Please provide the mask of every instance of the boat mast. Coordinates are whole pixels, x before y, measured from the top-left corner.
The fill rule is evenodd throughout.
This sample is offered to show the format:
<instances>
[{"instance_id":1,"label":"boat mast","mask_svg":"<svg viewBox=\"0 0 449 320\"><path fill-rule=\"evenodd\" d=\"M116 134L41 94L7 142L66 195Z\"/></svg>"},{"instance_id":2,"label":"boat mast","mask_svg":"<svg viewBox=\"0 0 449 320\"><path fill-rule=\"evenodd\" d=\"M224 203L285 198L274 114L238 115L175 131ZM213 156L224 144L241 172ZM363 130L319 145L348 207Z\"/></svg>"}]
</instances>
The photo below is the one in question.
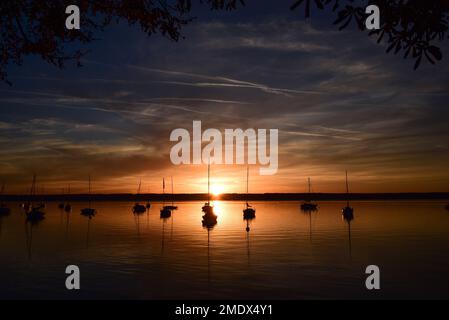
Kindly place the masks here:
<instances>
[{"instance_id":1,"label":"boat mast","mask_svg":"<svg viewBox=\"0 0 449 320\"><path fill-rule=\"evenodd\" d=\"M248 201L249 185L249 164L247 167L247 177L246 181L247 179L246 183L247 181L246 186L246 205L248 209L249 206Z\"/></svg>"},{"instance_id":2,"label":"boat mast","mask_svg":"<svg viewBox=\"0 0 449 320\"><path fill-rule=\"evenodd\" d=\"M210 202L210 160L209 158L208 169L208 205Z\"/></svg>"},{"instance_id":3,"label":"boat mast","mask_svg":"<svg viewBox=\"0 0 449 320\"><path fill-rule=\"evenodd\" d=\"M348 179L348 175L347 170L345 171L346 175L346 185L347 201L347 206L349 206L349 192Z\"/></svg>"},{"instance_id":4,"label":"boat mast","mask_svg":"<svg viewBox=\"0 0 449 320\"><path fill-rule=\"evenodd\" d=\"M88 177L89 191L88 189L89 193L89 208L91 208L91 178L90 173Z\"/></svg>"},{"instance_id":5,"label":"boat mast","mask_svg":"<svg viewBox=\"0 0 449 320\"><path fill-rule=\"evenodd\" d=\"M309 176L308 181L308 191L310 195L311 192L311 181Z\"/></svg>"},{"instance_id":6,"label":"boat mast","mask_svg":"<svg viewBox=\"0 0 449 320\"><path fill-rule=\"evenodd\" d=\"M33 199L35 195L36 181L36 175L34 172L33 177L33 179L30 193L31 199L31 204L33 203Z\"/></svg>"},{"instance_id":7,"label":"boat mast","mask_svg":"<svg viewBox=\"0 0 449 320\"><path fill-rule=\"evenodd\" d=\"M35 192L36 175L37 174L33 174L33 177L32 184L30 192L30 196L33 196Z\"/></svg>"},{"instance_id":8,"label":"boat mast","mask_svg":"<svg viewBox=\"0 0 449 320\"><path fill-rule=\"evenodd\" d=\"M173 178L171 175L171 184L172 198L172 206L174 206L174 189L173 182Z\"/></svg>"},{"instance_id":9,"label":"boat mast","mask_svg":"<svg viewBox=\"0 0 449 320\"><path fill-rule=\"evenodd\" d=\"M163 178L163 206L165 206L165 178Z\"/></svg>"}]
</instances>

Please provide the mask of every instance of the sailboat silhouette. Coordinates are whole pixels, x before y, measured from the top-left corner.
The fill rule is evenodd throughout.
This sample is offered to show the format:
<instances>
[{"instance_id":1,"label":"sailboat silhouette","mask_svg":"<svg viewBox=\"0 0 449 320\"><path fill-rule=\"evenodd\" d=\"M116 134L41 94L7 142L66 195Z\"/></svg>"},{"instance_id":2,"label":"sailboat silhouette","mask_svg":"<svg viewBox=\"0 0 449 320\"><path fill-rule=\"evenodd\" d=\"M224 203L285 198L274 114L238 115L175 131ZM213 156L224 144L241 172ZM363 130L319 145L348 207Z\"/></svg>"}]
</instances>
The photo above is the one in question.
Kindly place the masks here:
<instances>
[{"instance_id":1,"label":"sailboat silhouette","mask_svg":"<svg viewBox=\"0 0 449 320\"><path fill-rule=\"evenodd\" d=\"M178 209L178 207L174 205L174 190L173 177L171 177L171 194L172 200L171 205L164 206L168 209L172 211Z\"/></svg>"},{"instance_id":2,"label":"sailboat silhouette","mask_svg":"<svg viewBox=\"0 0 449 320\"><path fill-rule=\"evenodd\" d=\"M91 177L90 174L88 178L89 190L89 207L81 209L81 215L88 217L90 220L96 213L96 209L92 208L91 207Z\"/></svg>"},{"instance_id":3,"label":"sailboat silhouette","mask_svg":"<svg viewBox=\"0 0 449 320\"><path fill-rule=\"evenodd\" d=\"M352 220L354 211L352 207L350 207L349 202L349 192L348 177L347 170L346 172L346 185L347 201L346 208L345 206L342 210L342 214L345 220Z\"/></svg>"},{"instance_id":4,"label":"sailboat silhouette","mask_svg":"<svg viewBox=\"0 0 449 320\"><path fill-rule=\"evenodd\" d=\"M309 198L304 202L301 205L301 210L306 211L316 211L318 206L316 203L311 202L311 199ZM310 197L311 191L311 181L309 176L308 181L308 191L309 197Z\"/></svg>"},{"instance_id":5,"label":"sailboat silhouette","mask_svg":"<svg viewBox=\"0 0 449 320\"><path fill-rule=\"evenodd\" d=\"M133 207L133 213L136 214L142 214L146 212L146 207L138 202L137 201ZM141 187L141 179L139 182L137 193L137 195L140 195Z\"/></svg>"},{"instance_id":6,"label":"sailboat silhouette","mask_svg":"<svg viewBox=\"0 0 449 320\"><path fill-rule=\"evenodd\" d=\"M26 211L27 219L27 221L32 223L33 224L37 224L37 223L45 218L45 212L42 210L45 206L45 204L41 203L36 206L33 205L33 202L28 202L24 207ZM33 177L32 185L30 194L31 198L34 198L36 194L36 174L34 174Z\"/></svg>"},{"instance_id":7,"label":"sailboat silhouette","mask_svg":"<svg viewBox=\"0 0 449 320\"><path fill-rule=\"evenodd\" d=\"M151 207L152 206L149 200L147 201L145 206L148 211ZM150 189L149 192L150 194Z\"/></svg>"},{"instance_id":8,"label":"sailboat silhouette","mask_svg":"<svg viewBox=\"0 0 449 320\"><path fill-rule=\"evenodd\" d=\"M171 211L166 205L165 207L165 178L163 178L163 206L160 211L160 217L163 218L168 218L170 217L172 212Z\"/></svg>"},{"instance_id":9,"label":"sailboat silhouette","mask_svg":"<svg viewBox=\"0 0 449 320\"><path fill-rule=\"evenodd\" d=\"M203 227L210 228L212 228L216 223L217 225L217 217L214 212L213 210L213 206L211 206L210 201L210 162L209 160L208 167L208 201L203 205L202 210L205 213L202 217L202 221Z\"/></svg>"},{"instance_id":10,"label":"sailboat silhouette","mask_svg":"<svg viewBox=\"0 0 449 320\"><path fill-rule=\"evenodd\" d=\"M60 202L58 205L58 208L62 211L64 210L65 204L64 202ZM62 188L62 192L61 194L63 198L64 195L64 188Z\"/></svg>"},{"instance_id":11,"label":"sailboat silhouette","mask_svg":"<svg viewBox=\"0 0 449 320\"><path fill-rule=\"evenodd\" d=\"M250 205L249 205L248 201L249 185L249 166L247 166L247 170L246 189L246 207L243 211L243 215L244 219L250 219L255 218L255 214L256 212L254 208Z\"/></svg>"},{"instance_id":12,"label":"sailboat silhouette","mask_svg":"<svg viewBox=\"0 0 449 320\"><path fill-rule=\"evenodd\" d=\"M66 213L70 213L72 211L72 207L70 203L66 202L68 203L65 203L64 210ZM70 184L68 186L67 193L69 196L70 192Z\"/></svg>"}]
</instances>

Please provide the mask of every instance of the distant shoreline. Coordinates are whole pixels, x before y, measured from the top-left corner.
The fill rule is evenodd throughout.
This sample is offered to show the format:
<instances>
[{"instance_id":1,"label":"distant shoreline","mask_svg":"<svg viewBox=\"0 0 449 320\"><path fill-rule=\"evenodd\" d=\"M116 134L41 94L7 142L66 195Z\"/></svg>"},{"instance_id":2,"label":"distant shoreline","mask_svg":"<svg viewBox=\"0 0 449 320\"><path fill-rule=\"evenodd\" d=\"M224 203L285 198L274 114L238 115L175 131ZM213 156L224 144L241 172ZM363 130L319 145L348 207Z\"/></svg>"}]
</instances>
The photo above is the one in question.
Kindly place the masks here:
<instances>
[{"instance_id":1,"label":"distant shoreline","mask_svg":"<svg viewBox=\"0 0 449 320\"><path fill-rule=\"evenodd\" d=\"M314 193L310 194L304 193L283 193L245 194L229 193L218 196L211 196L211 200L245 201L246 199L249 201L299 201L309 199L317 201L336 200L449 200L449 192L434 192L430 193L353 193L349 194L341 193ZM2 195L1 201L30 201L28 200L40 201L134 201L207 201L208 197L207 194L160 194L125 194L94 194L90 195L86 194L58 195L53 194L45 195L37 195L33 197L26 195Z\"/></svg>"}]
</instances>

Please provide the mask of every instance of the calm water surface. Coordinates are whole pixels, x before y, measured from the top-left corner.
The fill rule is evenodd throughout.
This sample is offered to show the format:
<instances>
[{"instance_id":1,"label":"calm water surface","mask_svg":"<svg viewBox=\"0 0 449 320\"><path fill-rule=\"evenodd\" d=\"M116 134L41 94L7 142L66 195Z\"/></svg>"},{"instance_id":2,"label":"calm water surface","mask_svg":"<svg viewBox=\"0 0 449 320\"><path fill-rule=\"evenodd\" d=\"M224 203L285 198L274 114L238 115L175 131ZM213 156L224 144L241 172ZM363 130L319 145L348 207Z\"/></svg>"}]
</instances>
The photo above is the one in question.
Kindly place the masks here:
<instances>
[{"instance_id":1,"label":"calm water surface","mask_svg":"<svg viewBox=\"0 0 449 320\"><path fill-rule=\"evenodd\" d=\"M163 220L159 216L160 203L155 203L148 213L137 217L131 213L132 202L98 202L94 204L99 213L91 220L78 214L85 203L73 203L73 211L69 214L60 211L55 203L47 203L46 219L34 226L27 225L18 204L10 203L12 214L1 219L0 248L0 298L57 298L66 299L89 298L142 299L245 298L264 299L367 298L449 298L449 211L444 209L445 203L436 201L392 202L352 202L356 214L350 225L341 218L342 202L319 202L319 212L306 215L300 211L298 202L254 202L257 217L249 223L250 231L246 232L247 223L242 216L243 203L215 201L218 223L211 231L201 226L201 202L182 202L170 218ZM381 270L381 291L368 292L364 287L366 265L377 264ZM81 271L81 291L65 290L65 267L70 264L78 265Z\"/></svg>"}]
</instances>

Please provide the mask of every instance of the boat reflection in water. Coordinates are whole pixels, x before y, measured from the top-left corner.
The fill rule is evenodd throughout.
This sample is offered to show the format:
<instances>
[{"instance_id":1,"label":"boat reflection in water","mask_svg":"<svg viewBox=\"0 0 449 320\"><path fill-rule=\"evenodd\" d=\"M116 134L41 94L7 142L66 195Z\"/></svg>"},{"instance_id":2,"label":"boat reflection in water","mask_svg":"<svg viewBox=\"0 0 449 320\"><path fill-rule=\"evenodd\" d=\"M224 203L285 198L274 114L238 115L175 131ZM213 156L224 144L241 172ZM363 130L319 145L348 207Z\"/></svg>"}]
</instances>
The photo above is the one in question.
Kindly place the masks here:
<instances>
[{"instance_id":1,"label":"boat reflection in water","mask_svg":"<svg viewBox=\"0 0 449 320\"><path fill-rule=\"evenodd\" d=\"M352 256L352 252L351 233L351 223L354 218L354 214L352 208L350 209L352 210L347 210L343 209L342 214L342 218L348 225L348 236L349 254L351 258ZM345 207L348 208L348 207L349 206Z\"/></svg>"},{"instance_id":2,"label":"boat reflection in water","mask_svg":"<svg viewBox=\"0 0 449 320\"><path fill-rule=\"evenodd\" d=\"M99 212L89 220L79 214L81 208L87 207L87 203L72 203L73 211L66 226L70 224L68 240L64 241L63 227L59 226L59 210L56 203L48 206L44 221L34 223L28 222L25 229L25 216L18 207L19 202L8 202L11 212L10 216L3 218L3 232L0 242L0 268L1 296L6 298L43 299L73 298L73 294L59 290L66 265L78 262L84 264L85 275L102 275L95 278L95 290L83 296L89 299L119 299L124 296L134 299L238 299L273 297L285 299L317 298L321 299L340 298L356 299L373 297L360 280L367 265L373 264L373 260L391 272L391 284L395 290L380 290L377 294L379 298L398 299L406 297L426 299L449 298L449 274L440 271L448 265L447 245L449 241L449 213L444 208L447 203L440 201L349 201L354 210L352 215L342 213L347 201L319 201L319 211L302 213L299 201L257 201L256 219L243 219L243 201L215 201L210 203L218 219L202 219L204 201L187 201L178 203L181 212L175 212L166 220L158 218L162 202L152 204L157 210L149 213L150 229L144 230L146 216L140 216L140 238L137 237L131 209L135 202L99 201L93 205ZM170 225L174 217L177 222L170 242ZM90 222L89 248L86 250L86 231ZM404 274L404 261L412 261ZM34 279L40 273L38 281L23 281L23 279ZM309 224L313 239L309 241ZM402 255L398 259L398 247ZM410 277L415 280L409 284Z\"/></svg>"},{"instance_id":3,"label":"boat reflection in water","mask_svg":"<svg viewBox=\"0 0 449 320\"><path fill-rule=\"evenodd\" d=\"M204 205L202 209L205 213L202 218L202 224L203 228L207 229L207 255L208 277L208 283L210 283L211 279L211 266L210 259L211 261L210 254L210 233L217 224L217 217L213 211L213 207L211 206L206 207L206 210Z\"/></svg>"},{"instance_id":4,"label":"boat reflection in water","mask_svg":"<svg viewBox=\"0 0 449 320\"><path fill-rule=\"evenodd\" d=\"M250 226L251 222L255 219L255 213L253 216L249 217L244 217L244 221L246 222L246 227L245 229L246 233L247 247L247 251L248 265L250 262L250 233L251 229Z\"/></svg>"},{"instance_id":5,"label":"boat reflection in water","mask_svg":"<svg viewBox=\"0 0 449 320\"><path fill-rule=\"evenodd\" d=\"M169 218L173 219L171 214L171 210L166 209L168 208L163 207L160 211L160 220L162 220L162 232L161 251L161 256L163 256L165 244L165 226Z\"/></svg>"},{"instance_id":6,"label":"boat reflection in water","mask_svg":"<svg viewBox=\"0 0 449 320\"><path fill-rule=\"evenodd\" d=\"M31 260L32 256L32 249L33 233L33 229L39 225L41 221L45 220L44 214L38 211L33 210L28 213L27 212L27 217L25 225L26 243L28 255L28 260Z\"/></svg>"},{"instance_id":7,"label":"boat reflection in water","mask_svg":"<svg viewBox=\"0 0 449 320\"><path fill-rule=\"evenodd\" d=\"M88 218L87 224L86 239L86 248L89 248L90 230L90 226L92 218L95 216L95 209L91 215L86 213L87 214L83 214L82 212L82 215Z\"/></svg>"}]
</instances>

